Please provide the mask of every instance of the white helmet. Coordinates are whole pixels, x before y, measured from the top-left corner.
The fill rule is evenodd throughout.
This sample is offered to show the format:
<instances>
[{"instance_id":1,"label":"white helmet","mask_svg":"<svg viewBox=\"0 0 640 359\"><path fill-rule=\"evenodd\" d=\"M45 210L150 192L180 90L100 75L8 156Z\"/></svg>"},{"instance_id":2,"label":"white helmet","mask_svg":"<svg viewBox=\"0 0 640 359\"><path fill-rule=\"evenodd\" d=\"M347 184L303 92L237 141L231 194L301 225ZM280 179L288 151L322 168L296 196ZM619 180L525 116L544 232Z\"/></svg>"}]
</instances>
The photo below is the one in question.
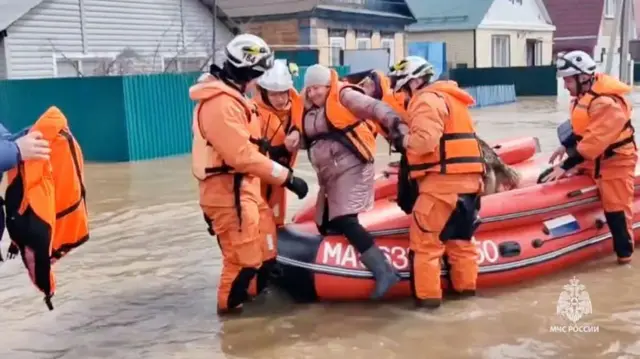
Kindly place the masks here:
<instances>
[{"instance_id":1,"label":"white helmet","mask_svg":"<svg viewBox=\"0 0 640 359\"><path fill-rule=\"evenodd\" d=\"M408 56L401 60L391 67L389 76L394 86L394 91L398 91L412 79L421 78L428 75L434 75L433 65L423 58L418 56Z\"/></svg>"},{"instance_id":2,"label":"white helmet","mask_svg":"<svg viewBox=\"0 0 640 359\"><path fill-rule=\"evenodd\" d=\"M585 52L577 50L565 53L559 53L556 60L557 77L562 78L581 74L592 75L596 72L597 65L593 58Z\"/></svg>"},{"instance_id":3,"label":"white helmet","mask_svg":"<svg viewBox=\"0 0 640 359\"><path fill-rule=\"evenodd\" d=\"M225 51L227 57L226 61L234 67L238 69L247 69L259 72L265 72L273 66L273 53L265 41L260 37L250 34L240 34L233 38L227 45Z\"/></svg>"},{"instance_id":4,"label":"white helmet","mask_svg":"<svg viewBox=\"0 0 640 359\"><path fill-rule=\"evenodd\" d=\"M293 87L293 81L290 69L287 65L287 61L278 59L274 61L274 66L260 77L257 82L260 87L268 91L281 92L287 91Z\"/></svg>"}]
</instances>

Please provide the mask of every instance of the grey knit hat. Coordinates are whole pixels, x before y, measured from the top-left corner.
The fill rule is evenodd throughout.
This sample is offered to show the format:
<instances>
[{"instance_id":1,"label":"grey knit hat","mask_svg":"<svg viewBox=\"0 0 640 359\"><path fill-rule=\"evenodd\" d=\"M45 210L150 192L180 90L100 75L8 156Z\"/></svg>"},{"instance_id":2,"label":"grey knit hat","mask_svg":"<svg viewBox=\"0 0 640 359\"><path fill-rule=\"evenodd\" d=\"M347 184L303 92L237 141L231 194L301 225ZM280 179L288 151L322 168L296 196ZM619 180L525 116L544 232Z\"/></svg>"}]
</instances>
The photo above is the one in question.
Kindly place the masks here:
<instances>
[{"instance_id":1,"label":"grey knit hat","mask_svg":"<svg viewBox=\"0 0 640 359\"><path fill-rule=\"evenodd\" d=\"M331 77L331 71L329 68L319 64L311 66L307 68L304 78L304 85L305 87L317 85L328 86L330 85Z\"/></svg>"}]
</instances>

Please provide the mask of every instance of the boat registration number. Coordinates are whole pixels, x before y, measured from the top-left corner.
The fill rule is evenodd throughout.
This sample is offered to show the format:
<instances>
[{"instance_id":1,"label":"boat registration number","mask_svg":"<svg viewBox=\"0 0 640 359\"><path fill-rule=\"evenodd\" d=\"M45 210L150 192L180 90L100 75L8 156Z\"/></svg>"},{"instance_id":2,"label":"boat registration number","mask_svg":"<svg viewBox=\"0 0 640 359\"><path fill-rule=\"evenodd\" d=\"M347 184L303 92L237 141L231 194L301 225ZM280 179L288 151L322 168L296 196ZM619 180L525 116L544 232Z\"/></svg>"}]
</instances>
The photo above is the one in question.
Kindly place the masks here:
<instances>
[{"instance_id":1,"label":"boat registration number","mask_svg":"<svg viewBox=\"0 0 640 359\"><path fill-rule=\"evenodd\" d=\"M476 247L478 255L477 263L481 265L487 263L492 264L498 262L500 255L499 249L497 244L491 240L476 241L474 237L473 241Z\"/></svg>"},{"instance_id":2,"label":"boat registration number","mask_svg":"<svg viewBox=\"0 0 640 359\"><path fill-rule=\"evenodd\" d=\"M325 241L322 246L319 258L322 264L326 265L337 266L353 269L365 269L364 265L359 261L359 256L353 246L341 243L333 243ZM401 246L391 246L379 245L379 247L386 257L389 262L398 270L409 271L409 249ZM490 240L476 241L474 238L473 242L475 245L478 253L477 262L479 265L496 263L500 258L498 245L494 241Z\"/></svg>"}]
</instances>

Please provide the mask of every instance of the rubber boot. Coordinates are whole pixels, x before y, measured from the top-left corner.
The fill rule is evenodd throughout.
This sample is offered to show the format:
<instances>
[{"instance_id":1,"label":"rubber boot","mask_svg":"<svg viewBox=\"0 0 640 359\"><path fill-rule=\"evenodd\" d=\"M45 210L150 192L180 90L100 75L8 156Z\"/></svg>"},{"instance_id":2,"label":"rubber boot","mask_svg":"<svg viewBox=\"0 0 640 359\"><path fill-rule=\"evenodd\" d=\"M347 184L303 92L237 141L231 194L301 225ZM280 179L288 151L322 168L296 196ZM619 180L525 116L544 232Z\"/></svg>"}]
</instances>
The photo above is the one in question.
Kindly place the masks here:
<instances>
[{"instance_id":1,"label":"rubber boot","mask_svg":"<svg viewBox=\"0 0 640 359\"><path fill-rule=\"evenodd\" d=\"M400 275L391 265L387 260L382 251L378 247L374 245L362 254L360 258L362 263L372 272L376 281L374 290L370 297L371 299L376 300L382 298L391 287L400 281Z\"/></svg>"}]
</instances>

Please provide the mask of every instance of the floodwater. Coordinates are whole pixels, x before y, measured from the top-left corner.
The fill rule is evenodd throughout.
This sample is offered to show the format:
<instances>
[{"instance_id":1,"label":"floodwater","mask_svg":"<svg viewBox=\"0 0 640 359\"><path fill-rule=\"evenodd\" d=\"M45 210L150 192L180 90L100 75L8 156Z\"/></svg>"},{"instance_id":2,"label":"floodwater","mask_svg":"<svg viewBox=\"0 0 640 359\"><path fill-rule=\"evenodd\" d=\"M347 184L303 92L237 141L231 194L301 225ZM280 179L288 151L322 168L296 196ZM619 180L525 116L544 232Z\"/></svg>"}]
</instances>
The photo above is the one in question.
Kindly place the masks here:
<instances>
[{"instance_id":1,"label":"floodwater","mask_svg":"<svg viewBox=\"0 0 640 359\"><path fill-rule=\"evenodd\" d=\"M408 300L381 304L332 304L296 305L274 292L262 303L251 303L243 317L221 320L215 315L216 286L220 269L220 256L215 240L208 235L196 202L196 188L190 174L187 156L132 164L88 165L86 171L89 207L92 218L92 240L56 265L59 286L54 301L55 311L48 312L39 293L32 287L20 262L14 260L0 266L0 359L181 358L197 359L224 358L447 358L640 358L640 296L635 288L640 279L639 262L626 266L613 265L612 257L516 287L481 293L479 297L467 301L449 302L434 313L415 311ZM474 110L480 134L489 140L522 135L538 136L546 152L556 147L554 125L567 118L566 104L558 106L555 99L526 99L512 105ZM594 311L579 323L599 326L598 333L552 333L549 326L565 324L556 314L556 303L562 288L574 275L587 287ZM297 172L312 182L315 177L303 155ZM378 159L380 167L389 160L382 145ZM295 212L298 204L295 200L289 212Z\"/></svg>"}]
</instances>

